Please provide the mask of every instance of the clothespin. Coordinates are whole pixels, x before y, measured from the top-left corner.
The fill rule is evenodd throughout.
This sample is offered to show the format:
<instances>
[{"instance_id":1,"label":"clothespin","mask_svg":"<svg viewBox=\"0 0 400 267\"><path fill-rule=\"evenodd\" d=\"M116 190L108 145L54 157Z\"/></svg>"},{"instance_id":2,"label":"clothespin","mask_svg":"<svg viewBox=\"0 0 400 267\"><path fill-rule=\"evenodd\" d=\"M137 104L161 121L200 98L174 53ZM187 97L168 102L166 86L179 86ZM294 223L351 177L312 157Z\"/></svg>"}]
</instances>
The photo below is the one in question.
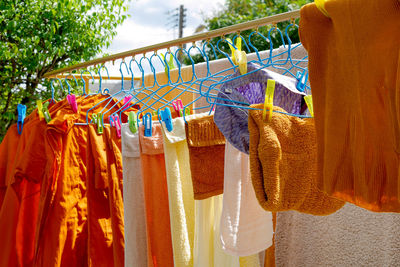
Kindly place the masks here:
<instances>
[{"instance_id":1,"label":"clothespin","mask_svg":"<svg viewBox=\"0 0 400 267\"><path fill-rule=\"evenodd\" d=\"M162 52L161 55L163 59L164 62L166 62L165 71L165 72L168 77L168 68L169 66L169 69L170 71L175 68L175 67L172 54L170 52L170 57L168 61L166 59L164 54ZM167 68L167 66L167 64L168 66Z\"/></svg>"},{"instance_id":2,"label":"clothespin","mask_svg":"<svg viewBox=\"0 0 400 267\"><path fill-rule=\"evenodd\" d=\"M275 86L275 80L269 79L268 78L267 84L267 88L266 88L264 105L263 110L263 119L264 123L265 121L269 122L271 120L272 116L273 105L273 101ZM267 111L268 113L268 119L267 116Z\"/></svg>"},{"instance_id":3,"label":"clothespin","mask_svg":"<svg viewBox=\"0 0 400 267\"><path fill-rule=\"evenodd\" d=\"M131 102L131 101L133 97L134 96L126 96L123 101L123 105L124 105Z\"/></svg>"},{"instance_id":4,"label":"clothespin","mask_svg":"<svg viewBox=\"0 0 400 267\"><path fill-rule=\"evenodd\" d=\"M92 116L92 120L93 124L97 124L97 114L93 114Z\"/></svg>"},{"instance_id":5,"label":"clothespin","mask_svg":"<svg viewBox=\"0 0 400 267\"><path fill-rule=\"evenodd\" d=\"M44 117L46 121L46 123L49 123L51 120L51 116L48 110L49 102L47 102L43 104L43 108L42 110Z\"/></svg>"},{"instance_id":6,"label":"clothespin","mask_svg":"<svg viewBox=\"0 0 400 267\"><path fill-rule=\"evenodd\" d=\"M26 118L26 105L20 104L18 104L17 107L18 118L17 121L17 126L18 134L22 134L23 127L25 116Z\"/></svg>"},{"instance_id":7,"label":"clothespin","mask_svg":"<svg viewBox=\"0 0 400 267\"><path fill-rule=\"evenodd\" d=\"M136 113L132 111L130 111L128 115L128 122L130 130L133 134L137 132L137 120Z\"/></svg>"},{"instance_id":8,"label":"clothespin","mask_svg":"<svg viewBox=\"0 0 400 267\"><path fill-rule=\"evenodd\" d=\"M304 99L306 103L312 117L314 117L313 104L312 95L306 95L308 96L304 96Z\"/></svg>"},{"instance_id":9,"label":"clothespin","mask_svg":"<svg viewBox=\"0 0 400 267\"><path fill-rule=\"evenodd\" d=\"M160 111L161 119L165 124L166 127L169 132L171 132L173 129L172 121L172 117L170 109L167 107L166 107L163 112L162 110Z\"/></svg>"},{"instance_id":10,"label":"clothespin","mask_svg":"<svg viewBox=\"0 0 400 267\"><path fill-rule=\"evenodd\" d=\"M185 112L185 116L187 116L191 114L190 108L188 105L186 108L181 110L180 112L180 116L183 117L184 113L183 115L183 111L185 111L184 114Z\"/></svg>"},{"instance_id":11,"label":"clothespin","mask_svg":"<svg viewBox=\"0 0 400 267\"><path fill-rule=\"evenodd\" d=\"M102 121L103 123L103 115L102 113L98 113L97 116L97 133L99 134L103 134L103 130L104 132Z\"/></svg>"},{"instance_id":12,"label":"clothespin","mask_svg":"<svg viewBox=\"0 0 400 267\"><path fill-rule=\"evenodd\" d=\"M235 65L238 65L241 75L243 75L247 73L247 56L245 52L241 50L242 42L242 40L239 36L236 40L236 49L230 44L232 43L231 39L227 38L229 47L230 47L232 54L232 60Z\"/></svg>"},{"instance_id":13,"label":"clothespin","mask_svg":"<svg viewBox=\"0 0 400 267\"><path fill-rule=\"evenodd\" d=\"M157 116L158 115L156 110L153 110L152 112L152 116Z\"/></svg>"},{"instance_id":14,"label":"clothespin","mask_svg":"<svg viewBox=\"0 0 400 267\"><path fill-rule=\"evenodd\" d=\"M73 111L75 112L73 113L77 113L78 109L77 103L76 100L76 96L73 94L69 94L71 95L67 95L67 97L66 97L68 102L71 106Z\"/></svg>"},{"instance_id":15,"label":"clothespin","mask_svg":"<svg viewBox=\"0 0 400 267\"><path fill-rule=\"evenodd\" d=\"M41 99L40 99L36 101L37 105L37 110L39 117L40 121L41 120L44 118L43 111L43 104Z\"/></svg>"},{"instance_id":16,"label":"clothespin","mask_svg":"<svg viewBox=\"0 0 400 267\"><path fill-rule=\"evenodd\" d=\"M308 72L305 70L303 70L303 72L298 71L296 75L297 82L296 87L300 92L304 92L305 91L308 78Z\"/></svg>"},{"instance_id":17,"label":"clothespin","mask_svg":"<svg viewBox=\"0 0 400 267\"><path fill-rule=\"evenodd\" d=\"M144 132L144 136L149 137L153 136L152 135L152 116L150 112L147 112L143 117Z\"/></svg>"},{"instance_id":18,"label":"clothespin","mask_svg":"<svg viewBox=\"0 0 400 267\"><path fill-rule=\"evenodd\" d=\"M243 75L247 73L247 56L245 52L246 51L241 51L237 50L236 52L235 50L236 57L238 64L239 70L242 76Z\"/></svg>"},{"instance_id":19,"label":"clothespin","mask_svg":"<svg viewBox=\"0 0 400 267\"><path fill-rule=\"evenodd\" d=\"M329 15L325 7L325 1L327 0L316 0L314 1L318 9L327 17L329 17Z\"/></svg>"},{"instance_id":20,"label":"clothespin","mask_svg":"<svg viewBox=\"0 0 400 267\"><path fill-rule=\"evenodd\" d=\"M181 99L177 99L177 100L172 101L172 105L178 117L179 115L180 117L180 112L183 108L182 100Z\"/></svg>"},{"instance_id":21,"label":"clothespin","mask_svg":"<svg viewBox=\"0 0 400 267\"><path fill-rule=\"evenodd\" d=\"M121 122L119 117L118 114L115 114L114 118L116 131L118 139L119 138L121 137Z\"/></svg>"},{"instance_id":22,"label":"clothespin","mask_svg":"<svg viewBox=\"0 0 400 267\"><path fill-rule=\"evenodd\" d=\"M113 115L110 115L109 118L109 122L111 127L115 127L115 123Z\"/></svg>"}]
</instances>

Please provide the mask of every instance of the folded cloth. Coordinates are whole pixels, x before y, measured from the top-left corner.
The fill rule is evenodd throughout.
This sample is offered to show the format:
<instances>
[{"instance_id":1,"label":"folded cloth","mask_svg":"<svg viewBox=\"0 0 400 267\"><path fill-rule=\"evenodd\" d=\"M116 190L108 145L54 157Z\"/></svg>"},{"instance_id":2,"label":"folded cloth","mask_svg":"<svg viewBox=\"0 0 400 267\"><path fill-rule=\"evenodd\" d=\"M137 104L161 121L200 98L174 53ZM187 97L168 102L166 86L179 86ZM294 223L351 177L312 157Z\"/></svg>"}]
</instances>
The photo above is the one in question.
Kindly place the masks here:
<instances>
[{"instance_id":1,"label":"folded cloth","mask_svg":"<svg viewBox=\"0 0 400 267\"><path fill-rule=\"evenodd\" d=\"M191 173L193 185L194 199L199 200L218 195L223 193L224 173L224 164L225 142L225 138L216 126L213 120L213 115L200 117L187 120L187 123L185 128L189 152Z\"/></svg>"},{"instance_id":2,"label":"folded cloth","mask_svg":"<svg viewBox=\"0 0 400 267\"><path fill-rule=\"evenodd\" d=\"M250 166L251 176L256 195L260 204L265 210L277 212L277 211L296 210L300 212L316 215L328 215L338 210L344 205L344 201L338 200L323 193L317 189L316 181L317 177L317 149L315 128L313 118L302 119L284 114L274 112L271 121L267 123L262 120L262 112L263 104L259 104L250 106L259 110L250 110L249 117L250 147ZM275 111L285 112L280 107L274 107Z\"/></svg>"},{"instance_id":3,"label":"folded cloth","mask_svg":"<svg viewBox=\"0 0 400 267\"><path fill-rule=\"evenodd\" d=\"M284 76L275 72L265 69L260 69L256 64L248 63L248 75L237 78L236 77L240 76L240 72L236 72L232 77L237 79L230 80L222 85L221 89L218 95L217 103L230 105L234 105L235 107L223 105L216 105L214 120L217 126L229 142L236 148L242 152L249 154L249 148L248 115L248 109L243 109L238 107L244 106L238 103L253 104L264 103L265 91L268 79L272 79L276 81L275 91L273 100L275 105L280 107L292 113L301 114L305 112L303 97L306 94L299 92L296 88L296 79Z\"/></svg>"}]
</instances>

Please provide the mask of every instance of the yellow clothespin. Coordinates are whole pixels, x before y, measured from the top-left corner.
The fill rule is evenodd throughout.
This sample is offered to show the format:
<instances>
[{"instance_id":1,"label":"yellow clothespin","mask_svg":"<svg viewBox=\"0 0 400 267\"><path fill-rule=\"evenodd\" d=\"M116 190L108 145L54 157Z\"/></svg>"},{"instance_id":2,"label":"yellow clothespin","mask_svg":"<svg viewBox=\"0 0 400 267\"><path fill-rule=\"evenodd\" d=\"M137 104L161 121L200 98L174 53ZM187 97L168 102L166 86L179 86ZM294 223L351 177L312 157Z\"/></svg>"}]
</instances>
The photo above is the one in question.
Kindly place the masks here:
<instances>
[{"instance_id":1,"label":"yellow clothespin","mask_svg":"<svg viewBox=\"0 0 400 267\"><path fill-rule=\"evenodd\" d=\"M37 109L40 121L41 120L44 118L43 110L43 106L42 99L41 101L40 99L36 101L37 105Z\"/></svg>"},{"instance_id":2,"label":"yellow clothespin","mask_svg":"<svg viewBox=\"0 0 400 267\"><path fill-rule=\"evenodd\" d=\"M266 88L264 105L263 110L263 119L264 123L265 121L269 122L271 120L272 116L273 105L273 101L275 86L275 80L269 79L268 78L267 84L267 88ZM268 117L266 121L267 113L268 111Z\"/></svg>"},{"instance_id":3,"label":"yellow clothespin","mask_svg":"<svg viewBox=\"0 0 400 267\"><path fill-rule=\"evenodd\" d=\"M308 96L304 96L304 99L306 103L312 117L314 117L313 104L312 95L306 95Z\"/></svg>"},{"instance_id":4,"label":"yellow clothespin","mask_svg":"<svg viewBox=\"0 0 400 267\"><path fill-rule=\"evenodd\" d=\"M174 69L175 67L174 62L173 58L174 59L171 53L170 52L170 57L168 61L166 59L164 54L162 52L161 55L163 59L164 62L166 62L165 71L165 72L168 77L168 68L169 66L169 69L170 71ZM167 68L167 66L167 64L168 66Z\"/></svg>"},{"instance_id":5,"label":"yellow clothespin","mask_svg":"<svg viewBox=\"0 0 400 267\"><path fill-rule=\"evenodd\" d=\"M232 43L231 39L227 38L228 44L231 50L232 54L232 60L234 64L239 66L239 70L242 75L247 73L247 56L245 52L241 50L242 44L242 40L239 36L236 41L236 49L230 44Z\"/></svg>"},{"instance_id":6,"label":"yellow clothespin","mask_svg":"<svg viewBox=\"0 0 400 267\"><path fill-rule=\"evenodd\" d=\"M325 4L326 0L316 0L314 1L318 9L327 17L329 17L329 15L325 7Z\"/></svg>"}]
</instances>

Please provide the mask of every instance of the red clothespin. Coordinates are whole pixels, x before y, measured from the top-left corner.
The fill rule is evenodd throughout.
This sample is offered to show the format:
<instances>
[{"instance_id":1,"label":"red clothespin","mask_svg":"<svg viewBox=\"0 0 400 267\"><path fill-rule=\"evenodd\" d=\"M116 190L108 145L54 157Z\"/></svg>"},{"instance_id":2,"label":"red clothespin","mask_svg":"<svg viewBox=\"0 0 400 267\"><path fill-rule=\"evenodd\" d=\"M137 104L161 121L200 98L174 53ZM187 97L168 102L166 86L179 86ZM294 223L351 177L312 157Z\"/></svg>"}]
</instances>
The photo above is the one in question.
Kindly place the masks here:
<instances>
[{"instance_id":1,"label":"red clothespin","mask_svg":"<svg viewBox=\"0 0 400 267\"><path fill-rule=\"evenodd\" d=\"M180 115L180 110L184 109L183 108L182 100L181 99L177 99L177 100L172 101L172 105L174 109L177 114L178 118Z\"/></svg>"},{"instance_id":2,"label":"red clothespin","mask_svg":"<svg viewBox=\"0 0 400 267\"><path fill-rule=\"evenodd\" d=\"M76 100L76 96L73 94L69 94L71 95L67 95L67 97L66 97L68 102L71 106L73 111L75 112L73 113L77 113L78 109L78 106Z\"/></svg>"},{"instance_id":3,"label":"red clothespin","mask_svg":"<svg viewBox=\"0 0 400 267\"><path fill-rule=\"evenodd\" d=\"M111 126L111 127L115 127L115 124L113 115L110 115L109 118L109 122Z\"/></svg>"}]
</instances>

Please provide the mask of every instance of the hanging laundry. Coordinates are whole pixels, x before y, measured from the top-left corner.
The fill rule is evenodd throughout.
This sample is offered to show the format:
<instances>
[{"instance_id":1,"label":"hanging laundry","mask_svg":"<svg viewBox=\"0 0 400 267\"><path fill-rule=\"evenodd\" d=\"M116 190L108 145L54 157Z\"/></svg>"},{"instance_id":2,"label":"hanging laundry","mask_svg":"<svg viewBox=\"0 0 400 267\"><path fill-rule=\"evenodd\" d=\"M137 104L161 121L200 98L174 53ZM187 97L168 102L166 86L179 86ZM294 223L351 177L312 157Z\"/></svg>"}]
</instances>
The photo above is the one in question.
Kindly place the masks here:
<instances>
[{"instance_id":1,"label":"hanging laundry","mask_svg":"<svg viewBox=\"0 0 400 267\"><path fill-rule=\"evenodd\" d=\"M82 98L78 104L78 113L74 112L69 104L57 113L47 125L46 151L48 151L48 172L45 176L44 187L42 191L39 215L40 219L37 232L36 266L59 266L64 264L74 266L82 262L100 262L107 256L107 264L114 266L119 266L118 259L114 262L115 254L121 253L121 249L116 249L123 240L116 240L117 244L113 247L113 236L120 233L114 231L115 223L114 216L122 218L118 211L123 209L118 206L120 202L113 203L114 207L110 207L107 196L111 194L115 195L115 188L109 185L115 181L109 178L108 173L114 171L105 166L106 172L101 170L97 177L88 176L87 170L88 162L95 161L87 158L91 143L89 144L88 125L74 125L75 122L86 121L86 111L99 103L108 96L98 95ZM101 200L104 205L100 211L96 209L97 203L91 198L100 195L107 195ZM101 157L95 157L99 160L110 159L106 157L109 146L105 146L105 150L97 150ZM91 178L98 182L93 191L91 191ZM103 106L99 104L92 112L98 113ZM103 248L109 251L110 247L113 253L104 253ZM122 179L122 171L119 178L116 174L114 179ZM106 215L100 220L94 220L102 215ZM108 188L103 188L106 180ZM91 220L87 215L96 217ZM117 105L113 111L121 107ZM103 166L108 164L103 162Z\"/></svg>"},{"instance_id":2,"label":"hanging laundry","mask_svg":"<svg viewBox=\"0 0 400 267\"><path fill-rule=\"evenodd\" d=\"M123 199L125 231L125 266L148 266L148 249L146 229L145 196L144 198L144 185L140 157L139 134L137 130L136 133L132 133L128 124L126 123L122 125L121 142L122 146L123 170Z\"/></svg>"},{"instance_id":3,"label":"hanging laundry","mask_svg":"<svg viewBox=\"0 0 400 267\"><path fill-rule=\"evenodd\" d=\"M248 109L240 109L240 105L235 107L222 105L217 104L237 105L237 102L249 104L264 103L266 83L268 79L272 79L276 81L276 87L273 101L275 105L281 107L288 112L295 114L302 114L306 111L302 106L304 93L300 92L296 89L296 80L265 69L260 69L256 64L248 63L248 75L239 77L241 73L237 72L232 76L232 80L228 81L222 85L218 97L222 99L216 99L217 105L215 111L214 119L216 124L227 140L239 150L245 153L249 154L249 139L248 124L247 120L248 116Z\"/></svg>"},{"instance_id":4,"label":"hanging laundry","mask_svg":"<svg viewBox=\"0 0 400 267\"><path fill-rule=\"evenodd\" d=\"M221 220L221 231L220 236L224 250L229 254L241 256L247 256L255 254L265 250L272 245L273 232L272 213L264 210L260 205L257 200L251 180L249 162L249 156L235 148L228 142L225 148L225 172L224 183L223 206Z\"/></svg>"},{"instance_id":5,"label":"hanging laundry","mask_svg":"<svg viewBox=\"0 0 400 267\"><path fill-rule=\"evenodd\" d=\"M314 123L313 119L301 119L284 114L278 113L273 113L272 119L269 123L265 123L262 118L262 110L251 110L249 114L250 149L250 168L252 181L257 199L261 206L266 210L275 212L277 211L296 210L300 212L316 215L328 215L338 210L344 205L343 201L333 198L318 190L316 183L317 175L316 148ZM259 104L251 106L258 109L263 109L263 104ZM278 107L274 107L275 111L285 112L284 110Z\"/></svg>"},{"instance_id":6,"label":"hanging laundry","mask_svg":"<svg viewBox=\"0 0 400 267\"><path fill-rule=\"evenodd\" d=\"M189 154L185 132L185 123L182 117L172 119L173 130L170 132L163 127L163 138L167 178L170 213L172 242L173 246L174 266L178 267L193 266L193 252L195 221L195 207L192 182L190 168Z\"/></svg>"},{"instance_id":7,"label":"hanging laundry","mask_svg":"<svg viewBox=\"0 0 400 267\"><path fill-rule=\"evenodd\" d=\"M400 212L399 192L399 174L400 130L398 102L399 79L400 15L400 3L396 0L367 1L359 0L350 1L328 1L325 6L329 18L319 11L315 4L306 5L301 9L300 30L301 41L309 54L309 68L315 117L315 124L318 146L318 188L330 195L355 204L372 211L383 212Z\"/></svg>"},{"instance_id":8,"label":"hanging laundry","mask_svg":"<svg viewBox=\"0 0 400 267\"><path fill-rule=\"evenodd\" d=\"M148 252L149 256L148 263L148 267L153 267L174 266L173 250L171 234L170 209L169 204L168 191L162 134L161 126L157 121L152 124L152 136L148 137L144 136L144 128L142 124L139 129L140 153L141 167L143 175L145 203L146 215L146 224L148 240Z\"/></svg>"},{"instance_id":9,"label":"hanging laundry","mask_svg":"<svg viewBox=\"0 0 400 267\"><path fill-rule=\"evenodd\" d=\"M187 123L185 128L187 141L189 150L190 164L191 173L194 195L194 199L199 200L218 195L223 193L224 171L225 138L216 126L213 119L213 115L209 115L196 118L192 117L186 119Z\"/></svg>"}]
</instances>

